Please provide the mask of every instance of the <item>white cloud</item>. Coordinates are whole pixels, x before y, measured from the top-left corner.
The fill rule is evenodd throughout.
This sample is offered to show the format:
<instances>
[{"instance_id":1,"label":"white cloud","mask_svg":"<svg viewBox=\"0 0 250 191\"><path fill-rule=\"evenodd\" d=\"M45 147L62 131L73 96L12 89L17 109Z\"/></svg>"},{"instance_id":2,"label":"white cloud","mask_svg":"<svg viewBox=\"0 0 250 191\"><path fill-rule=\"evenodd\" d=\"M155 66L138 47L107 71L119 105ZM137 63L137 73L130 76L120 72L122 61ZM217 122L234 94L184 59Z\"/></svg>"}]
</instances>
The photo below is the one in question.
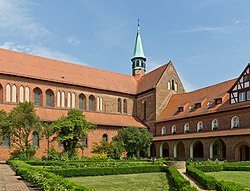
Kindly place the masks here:
<instances>
[{"instance_id":1,"label":"white cloud","mask_svg":"<svg viewBox=\"0 0 250 191\"><path fill-rule=\"evenodd\" d=\"M179 31L182 32L190 33L195 32L223 32L223 29L225 28L221 27L216 27L200 26L194 26L196 27L192 27L186 30Z\"/></svg>"},{"instance_id":2,"label":"white cloud","mask_svg":"<svg viewBox=\"0 0 250 191\"><path fill-rule=\"evenodd\" d=\"M80 40L79 39L75 37L70 36L66 38L66 42L74 46L76 46L80 44Z\"/></svg>"},{"instance_id":3,"label":"white cloud","mask_svg":"<svg viewBox=\"0 0 250 191\"><path fill-rule=\"evenodd\" d=\"M3 48L20 52L22 52L35 55L54 59L68 62L77 63L83 65L89 65L83 62L78 58L77 57L62 53L62 52L51 50L48 48L42 46L32 45L33 44L27 45L17 45L16 43L12 42L5 42L4 44L0 44L0 47Z\"/></svg>"},{"instance_id":4,"label":"white cloud","mask_svg":"<svg viewBox=\"0 0 250 191\"><path fill-rule=\"evenodd\" d=\"M29 39L33 39L38 37L42 37L46 35L50 34L50 32L47 28L37 21L36 21L34 17L32 17L30 6L31 6L31 2L27 0L0 0L0 34L4 35L5 34L10 34L20 36Z\"/></svg>"}]
</instances>

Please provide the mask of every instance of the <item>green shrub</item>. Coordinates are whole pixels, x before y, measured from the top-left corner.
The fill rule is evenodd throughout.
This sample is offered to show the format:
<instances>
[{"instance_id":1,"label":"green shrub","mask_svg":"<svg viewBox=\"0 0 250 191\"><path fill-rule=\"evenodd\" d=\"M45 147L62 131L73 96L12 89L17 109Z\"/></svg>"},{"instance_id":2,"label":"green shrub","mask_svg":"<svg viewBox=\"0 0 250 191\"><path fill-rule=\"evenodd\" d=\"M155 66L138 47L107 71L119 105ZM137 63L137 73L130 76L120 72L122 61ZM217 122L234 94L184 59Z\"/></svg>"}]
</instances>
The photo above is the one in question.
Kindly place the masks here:
<instances>
[{"instance_id":1,"label":"green shrub","mask_svg":"<svg viewBox=\"0 0 250 191\"><path fill-rule=\"evenodd\" d=\"M216 189L216 179L211 176L207 175L201 171L194 167L188 166L186 170L187 174L188 174L196 180L206 188L209 189Z\"/></svg>"},{"instance_id":2,"label":"green shrub","mask_svg":"<svg viewBox=\"0 0 250 191\"><path fill-rule=\"evenodd\" d=\"M250 166L243 166L237 165L239 166L235 165L236 166L226 164L226 165L223 166L223 170L226 171L250 171Z\"/></svg>"},{"instance_id":3,"label":"green shrub","mask_svg":"<svg viewBox=\"0 0 250 191\"><path fill-rule=\"evenodd\" d=\"M219 191L243 191L245 190L244 187L238 184L233 182L221 181L217 183L216 190Z\"/></svg>"},{"instance_id":4,"label":"green shrub","mask_svg":"<svg viewBox=\"0 0 250 191\"><path fill-rule=\"evenodd\" d=\"M127 174L143 173L160 172L160 166L134 166L132 167L105 167L85 168L78 168L58 169L48 169L48 171L61 176L64 177L68 177L87 176L91 176L108 175Z\"/></svg>"},{"instance_id":5,"label":"green shrub","mask_svg":"<svg viewBox=\"0 0 250 191\"><path fill-rule=\"evenodd\" d=\"M197 166L195 167L201 171L206 172L216 172L223 171L223 165L203 165L201 166Z\"/></svg>"},{"instance_id":6,"label":"green shrub","mask_svg":"<svg viewBox=\"0 0 250 191\"><path fill-rule=\"evenodd\" d=\"M16 171L17 175L21 176L24 179L31 182L35 183L45 191L52 191L50 190L57 191L88 191L92 190L82 186L78 185L54 174L49 172L44 171L40 169L35 168L21 161L8 161L8 164L12 166Z\"/></svg>"}]
</instances>

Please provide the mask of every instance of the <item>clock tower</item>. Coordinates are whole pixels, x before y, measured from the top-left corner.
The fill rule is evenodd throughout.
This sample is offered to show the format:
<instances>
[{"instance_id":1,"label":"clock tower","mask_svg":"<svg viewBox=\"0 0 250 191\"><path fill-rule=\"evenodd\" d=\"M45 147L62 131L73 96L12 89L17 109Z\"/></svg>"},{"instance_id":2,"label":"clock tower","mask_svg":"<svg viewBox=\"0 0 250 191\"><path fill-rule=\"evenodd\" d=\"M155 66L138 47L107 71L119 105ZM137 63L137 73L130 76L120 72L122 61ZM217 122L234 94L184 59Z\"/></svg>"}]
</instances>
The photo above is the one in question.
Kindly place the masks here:
<instances>
[{"instance_id":1,"label":"clock tower","mask_svg":"<svg viewBox=\"0 0 250 191\"><path fill-rule=\"evenodd\" d=\"M144 54L142 43L140 32L140 27L139 23L138 23L136 39L135 44L133 55L132 60L131 58L132 64L132 74L135 78L138 82L139 81L141 77L145 74L146 68L145 66L146 58Z\"/></svg>"}]
</instances>

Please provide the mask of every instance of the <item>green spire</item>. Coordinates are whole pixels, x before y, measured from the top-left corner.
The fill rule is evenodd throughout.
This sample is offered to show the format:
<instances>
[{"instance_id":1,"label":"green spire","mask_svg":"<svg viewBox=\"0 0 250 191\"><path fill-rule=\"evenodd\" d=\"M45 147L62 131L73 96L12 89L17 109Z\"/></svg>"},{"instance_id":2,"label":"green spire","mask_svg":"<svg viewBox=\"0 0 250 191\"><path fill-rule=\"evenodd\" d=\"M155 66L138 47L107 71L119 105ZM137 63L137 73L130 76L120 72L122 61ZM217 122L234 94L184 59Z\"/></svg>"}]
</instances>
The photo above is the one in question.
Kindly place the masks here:
<instances>
[{"instance_id":1,"label":"green spire","mask_svg":"<svg viewBox=\"0 0 250 191\"><path fill-rule=\"evenodd\" d=\"M132 60L135 58L142 58L146 59L145 55L144 54L142 43L140 32L140 27L139 22L138 20L138 25L136 39L134 50Z\"/></svg>"}]
</instances>

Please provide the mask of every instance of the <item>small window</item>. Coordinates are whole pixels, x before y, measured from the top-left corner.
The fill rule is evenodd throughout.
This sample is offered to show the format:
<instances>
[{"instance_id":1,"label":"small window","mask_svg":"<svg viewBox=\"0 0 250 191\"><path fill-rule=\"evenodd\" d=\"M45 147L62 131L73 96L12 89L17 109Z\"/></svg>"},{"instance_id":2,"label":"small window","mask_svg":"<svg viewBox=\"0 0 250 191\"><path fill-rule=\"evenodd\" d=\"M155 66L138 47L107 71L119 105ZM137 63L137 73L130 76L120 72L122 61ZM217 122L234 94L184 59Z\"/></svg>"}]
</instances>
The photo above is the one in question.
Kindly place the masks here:
<instances>
[{"instance_id":1,"label":"small window","mask_svg":"<svg viewBox=\"0 0 250 191\"><path fill-rule=\"evenodd\" d=\"M231 120L231 128L236 128L240 127L239 118L240 117L234 116Z\"/></svg>"},{"instance_id":2,"label":"small window","mask_svg":"<svg viewBox=\"0 0 250 191\"><path fill-rule=\"evenodd\" d=\"M178 85L179 84L175 83L175 89L174 87L175 91L178 91Z\"/></svg>"},{"instance_id":3,"label":"small window","mask_svg":"<svg viewBox=\"0 0 250 191\"><path fill-rule=\"evenodd\" d=\"M201 108L201 103L199 102L197 103L195 103L195 107L196 109Z\"/></svg>"},{"instance_id":4,"label":"small window","mask_svg":"<svg viewBox=\"0 0 250 191\"><path fill-rule=\"evenodd\" d=\"M123 113L127 113L127 99L124 99L123 102Z\"/></svg>"},{"instance_id":5,"label":"small window","mask_svg":"<svg viewBox=\"0 0 250 191\"><path fill-rule=\"evenodd\" d=\"M36 88L33 90L34 94L34 105L37 106L42 106L42 91L38 88Z\"/></svg>"},{"instance_id":6,"label":"small window","mask_svg":"<svg viewBox=\"0 0 250 191\"><path fill-rule=\"evenodd\" d=\"M171 88L173 90L175 90L175 83L173 79L172 79L171 83L172 81Z\"/></svg>"},{"instance_id":7,"label":"small window","mask_svg":"<svg viewBox=\"0 0 250 191\"><path fill-rule=\"evenodd\" d=\"M10 139L9 135L3 135L3 139L2 146L4 148L9 148L10 144Z\"/></svg>"},{"instance_id":8,"label":"small window","mask_svg":"<svg viewBox=\"0 0 250 191\"><path fill-rule=\"evenodd\" d=\"M94 111L94 103L95 99L93 95L89 96L89 109L90 111Z\"/></svg>"},{"instance_id":9,"label":"small window","mask_svg":"<svg viewBox=\"0 0 250 191\"><path fill-rule=\"evenodd\" d=\"M106 134L105 133L102 137L102 142L107 142L108 140L108 135Z\"/></svg>"},{"instance_id":10,"label":"small window","mask_svg":"<svg viewBox=\"0 0 250 191\"><path fill-rule=\"evenodd\" d=\"M216 98L215 101L216 106L217 105L222 103L222 98Z\"/></svg>"},{"instance_id":11,"label":"small window","mask_svg":"<svg viewBox=\"0 0 250 191\"><path fill-rule=\"evenodd\" d=\"M208 101L210 102L206 102L208 103L205 105L210 106L212 105L212 101Z\"/></svg>"},{"instance_id":12,"label":"small window","mask_svg":"<svg viewBox=\"0 0 250 191\"><path fill-rule=\"evenodd\" d=\"M203 130L203 122L201 121L200 120L197 124L197 132L202 132Z\"/></svg>"},{"instance_id":13,"label":"small window","mask_svg":"<svg viewBox=\"0 0 250 191\"><path fill-rule=\"evenodd\" d=\"M176 134L176 126L174 124L171 129L171 134Z\"/></svg>"},{"instance_id":14,"label":"small window","mask_svg":"<svg viewBox=\"0 0 250 191\"><path fill-rule=\"evenodd\" d=\"M189 124L187 122L184 126L184 133L188 133L189 131Z\"/></svg>"},{"instance_id":15,"label":"small window","mask_svg":"<svg viewBox=\"0 0 250 191\"><path fill-rule=\"evenodd\" d=\"M172 82L168 81L168 90L171 90L171 83Z\"/></svg>"},{"instance_id":16,"label":"small window","mask_svg":"<svg viewBox=\"0 0 250 191\"><path fill-rule=\"evenodd\" d=\"M121 113L121 100L122 99L118 98L117 109L118 112Z\"/></svg>"},{"instance_id":17,"label":"small window","mask_svg":"<svg viewBox=\"0 0 250 191\"><path fill-rule=\"evenodd\" d=\"M219 128L219 124L217 119L214 119L212 122L212 130L217 130Z\"/></svg>"},{"instance_id":18,"label":"small window","mask_svg":"<svg viewBox=\"0 0 250 191\"><path fill-rule=\"evenodd\" d=\"M247 92L247 100L250 100L250 90L248 91Z\"/></svg>"},{"instance_id":19,"label":"small window","mask_svg":"<svg viewBox=\"0 0 250 191\"><path fill-rule=\"evenodd\" d=\"M184 110L184 108L182 107L178 107L178 112L183 112Z\"/></svg>"},{"instance_id":20,"label":"small window","mask_svg":"<svg viewBox=\"0 0 250 191\"><path fill-rule=\"evenodd\" d=\"M84 136L82 139L82 148L87 148L88 146L87 136Z\"/></svg>"},{"instance_id":21,"label":"small window","mask_svg":"<svg viewBox=\"0 0 250 191\"><path fill-rule=\"evenodd\" d=\"M144 100L142 101L143 107L143 120L146 120L147 118L147 107L146 100Z\"/></svg>"},{"instance_id":22,"label":"small window","mask_svg":"<svg viewBox=\"0 0 250 191\"><path fill-rule=\"evenodd\" d=\"M39 147L39 133L35 131L34 131L32 135L32 143L33 147Z\"/></svg>"},{"instance_id":23,"label":"small window","mask_svg":"<svg viewBox=\"0 0 250 191\"><path fill-rule=\"evenodd\" d=\"M240 92L239 95L239 102L244 102L245 100L245 92Z\"/></svg>"},{"instance_id":24,"label":"small window","mask_svg":"<svg viewBox=\"0 0 250 191\"><path fill-rule=\"evenodd\" d=\"M46 90L46 106L49 107L54 107L54 94L52 90Z\"/></svg>"},{"instance_id":25,"label":"small window","mask_svg":"<svg viewBox=\"0 0 250 191\"><path fill-rule=\"evenodd\" d=\"M162 135L166 135L166 127L162 127L161 134Z\"/></svg>"}]
</instances>

